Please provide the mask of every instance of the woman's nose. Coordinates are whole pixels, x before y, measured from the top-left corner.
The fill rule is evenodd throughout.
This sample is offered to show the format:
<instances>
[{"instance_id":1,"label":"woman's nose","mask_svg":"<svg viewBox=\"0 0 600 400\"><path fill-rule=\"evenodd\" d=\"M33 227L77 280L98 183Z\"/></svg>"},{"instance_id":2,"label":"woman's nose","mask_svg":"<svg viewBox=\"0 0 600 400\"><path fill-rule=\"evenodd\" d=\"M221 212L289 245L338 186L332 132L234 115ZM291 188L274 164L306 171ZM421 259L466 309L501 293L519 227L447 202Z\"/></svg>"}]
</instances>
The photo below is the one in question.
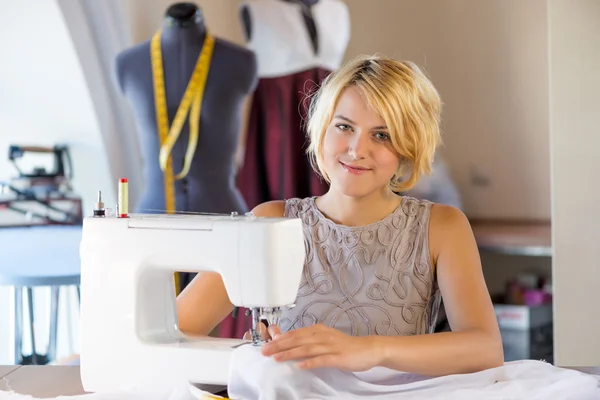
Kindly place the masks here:
<instances>
[{"instance_id":1,"label":"woman's nose","mask_svg":"<svg viewBox=\"0 0 600 400\"><path fill-rule=\"evenodd\" d=\"M369 145L370 147L369 141L367 135L363 135L357 133L357 134L353 135L349 141L348 148L348 154L355 159L362 159L366 157L369 151Z\"/></svg>"}]
</instances>

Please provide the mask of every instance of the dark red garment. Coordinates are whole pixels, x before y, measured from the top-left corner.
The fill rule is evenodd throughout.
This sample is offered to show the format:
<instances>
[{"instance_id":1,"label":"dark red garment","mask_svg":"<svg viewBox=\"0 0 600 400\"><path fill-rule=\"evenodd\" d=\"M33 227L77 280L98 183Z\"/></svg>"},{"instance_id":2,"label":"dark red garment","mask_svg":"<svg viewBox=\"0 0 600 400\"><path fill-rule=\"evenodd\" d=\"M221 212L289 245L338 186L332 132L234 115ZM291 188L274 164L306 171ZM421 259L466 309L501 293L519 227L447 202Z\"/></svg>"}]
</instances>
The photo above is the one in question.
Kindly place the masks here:
<instances>
[{"instance_id":1,"label":"dark red garment","mask_svg":"<svg viewBox=\"0 0 600 400\"><path fill-rule=\"evenodd\" d=\"M272 200L282 200L297 197L301 198L322 195L328 190L328 184L311 167L306 151L308 140L305 129L307 113L311 96L331 71L320 68L316 68L293 74L274 78L261 78L254 93L247 134L244 164L238 176L237 184L250 210L260 203ZM236 319L230 315L220 324L219 336L225 338L241 338L251 328L251 319L245 315L245 309L240 309Z\"/></svg>"},{"instance_id":2,"label":"dark red garment","mask_svg":"<svg viewBox=\"0 0 600 400\"><path fill-rule=\"evenodd\" d=\"M245 315L246 309L244 308L240 308L235 319L232 314L231 314L224 319L219 326L219 337L224 338L231 338L242 339L245 333L250 329L251 325L251 318Z\"/></svg>"},{"instance_id":3,"label":"dark red garment","mask_svg":"<svg viewBox=\"0 0 600 400\"><path fill-rule=\"evenodd\" d=\"M310 97L330 71L319 68L309 70L281 77L260 79L254 95L247 134L244 164L238 178L238 186L250 209L263 202L273 200L280 200L296 197L300 198L325 194L328 184L313 171L306 153L308 142L305 127Z\"/></svg>"}]
</instances>

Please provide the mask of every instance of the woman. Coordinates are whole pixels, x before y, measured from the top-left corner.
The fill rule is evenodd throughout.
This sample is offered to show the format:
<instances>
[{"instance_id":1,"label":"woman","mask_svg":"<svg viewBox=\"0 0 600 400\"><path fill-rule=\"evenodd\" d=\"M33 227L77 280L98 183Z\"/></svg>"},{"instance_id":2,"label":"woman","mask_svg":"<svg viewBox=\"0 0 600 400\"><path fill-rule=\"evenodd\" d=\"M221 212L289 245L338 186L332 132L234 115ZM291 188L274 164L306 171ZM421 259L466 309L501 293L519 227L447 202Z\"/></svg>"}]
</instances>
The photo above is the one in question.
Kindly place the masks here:
<instances>
[{"instance_id":1,"label":"woman","mask_svg":"<svg viewBox=\"0 0 600 400\"><path fill-rule=\"evenodd\" d=\"M312 100L307 127L310 141L309 152L314 167L330 184L329 192L320 197L266 202L253 210L256 216L302 218L307 251L303 277L294 309L285 310L278 326L271 326L263 333L273 339L262 347L262 353L279 361L297 360L299 368L333 367L351 371L363 371L378 366L429 376L474 372L502 365L503 351L498 325L482 273L477 247L467 218L456 208L395 194L411 189L421 176L430 172L434 153L440 140L441 101L433 85L414 64L380 57L360 57L329 76ZM223 282L217 273L201 273L178 298L179 327L186 333L206 335L232 310ZM443 298L452 332L433 333L440 299Z\"/></svg>"}]
</instances>

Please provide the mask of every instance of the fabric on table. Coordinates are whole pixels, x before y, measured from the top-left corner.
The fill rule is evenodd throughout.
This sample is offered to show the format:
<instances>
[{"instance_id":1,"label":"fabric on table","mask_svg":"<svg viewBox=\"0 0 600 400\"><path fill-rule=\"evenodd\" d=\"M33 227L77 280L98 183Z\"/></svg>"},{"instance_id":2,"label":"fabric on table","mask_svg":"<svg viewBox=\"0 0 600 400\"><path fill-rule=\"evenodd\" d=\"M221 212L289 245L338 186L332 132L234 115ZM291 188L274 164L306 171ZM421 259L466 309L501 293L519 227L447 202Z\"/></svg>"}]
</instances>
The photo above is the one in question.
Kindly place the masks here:
<instances>
[{"instance_id":1,"label":"fabric on table","mask_svg":"<svg viewBox=\"0 0 600 400\"><path fill-rule=\"evenodd\" d=\"M472 374L455 375L433 378L399 372L379 367L363 373L352 373L330 368L325 368L308 371L296 369L294 362L276 363L270 358L262 357L259 349L251 346L242 346L235 351L232 360L228 390L231 399L257 400L317 400L366 398L380 400L410 399L419 400L424 399L465 400L495 399L528 400L534 399L573 400L600 399L599 380L592 376L577 371L559 368L545 362L529 360L506 363L504 366Z\"/></svg>"},{"instance_id":2,"label":"fabric on table","mask_svg":"<svg viewBox=\"0 0 600 400\"><path fill-rule=\"evenodd\" d=\"M270 358L262 356L259 348L247 345L236 349L232 355L228 389L229 399L234 400L325 400L340 399L349 400L366 398L378 400L408 399L413 400L478 400L482 399L523 400L589 400L600 399L600 377L572 370L555 367L545 362L529 360L510 362L500 367L476 373L431 378L378 367L362 373L352 373L330 368L324 368L307 371L297 369L293 362L277 363ZM185 385L163 393L117 392L54 397L59 400L208 400L211 395L190 385ZM8 391L0 391L0 400L42 400L35 397L23 395Z\"/></svg>"}]
</instances>

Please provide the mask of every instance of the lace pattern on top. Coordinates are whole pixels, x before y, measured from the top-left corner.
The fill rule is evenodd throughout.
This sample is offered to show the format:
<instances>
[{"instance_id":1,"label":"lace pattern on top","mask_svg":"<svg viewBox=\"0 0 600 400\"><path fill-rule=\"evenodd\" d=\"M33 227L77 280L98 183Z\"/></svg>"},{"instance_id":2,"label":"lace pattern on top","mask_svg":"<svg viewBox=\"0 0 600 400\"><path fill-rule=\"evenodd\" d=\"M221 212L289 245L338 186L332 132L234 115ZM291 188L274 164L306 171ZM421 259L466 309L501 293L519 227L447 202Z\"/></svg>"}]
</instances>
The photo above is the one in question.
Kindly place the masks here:
<instances>
[{"instance_id":1,"label":"lace pattern on top","mask_svg":"<svg viewBox=\"0 0 600 400\"><path fill-rule=\"evenodd\" d=\"M352 336L377 335L395 336L433 333L441 298L434 271L431 265L428 244L428 228L431 202L403 196L401 205L393 212L380 221L362 227L350 227L337 224L327 218L317 209L314 197L302 199L294 198L286 201L284 217L302 218L306 252L306 259L295 307L284 310L280 323L282 332L319 323L338 329Z\"/></svg>"}]
</instances>

